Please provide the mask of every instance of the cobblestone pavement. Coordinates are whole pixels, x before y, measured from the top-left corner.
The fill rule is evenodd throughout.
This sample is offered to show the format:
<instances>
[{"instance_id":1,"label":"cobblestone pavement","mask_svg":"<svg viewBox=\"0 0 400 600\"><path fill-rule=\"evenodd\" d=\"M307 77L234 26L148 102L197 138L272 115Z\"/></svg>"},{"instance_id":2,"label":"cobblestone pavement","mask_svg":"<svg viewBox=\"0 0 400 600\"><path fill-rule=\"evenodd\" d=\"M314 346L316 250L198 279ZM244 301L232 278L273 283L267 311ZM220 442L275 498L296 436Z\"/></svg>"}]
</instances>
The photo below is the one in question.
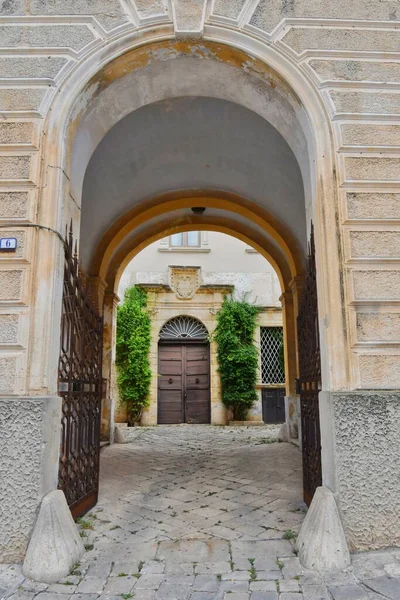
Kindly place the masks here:
<instances>
[{"instance_id":1,"label":"cobblestone pavement","mask_svg":"<svg viewBox=\"0 0 400 600\"><path fill-rule=\"evenodd\" d=\"M22 577L20 565L0 565L0 598L20 600L117 600L133 598L139 600L375 600L385 598L400 600L400 549L354 555L352 569L322 578L311 572L303 572L294 550L294 542L305 513L305 507L301 500L301 454L294 445L274 442L277 427L228 428L205 426L161 426L134 430L131 443L107 447L102 451L100 500L97 506L81 520L79 526L86 548L85 556L67 578L49 586L32 582Z\"/></svg>"}]
</instances>

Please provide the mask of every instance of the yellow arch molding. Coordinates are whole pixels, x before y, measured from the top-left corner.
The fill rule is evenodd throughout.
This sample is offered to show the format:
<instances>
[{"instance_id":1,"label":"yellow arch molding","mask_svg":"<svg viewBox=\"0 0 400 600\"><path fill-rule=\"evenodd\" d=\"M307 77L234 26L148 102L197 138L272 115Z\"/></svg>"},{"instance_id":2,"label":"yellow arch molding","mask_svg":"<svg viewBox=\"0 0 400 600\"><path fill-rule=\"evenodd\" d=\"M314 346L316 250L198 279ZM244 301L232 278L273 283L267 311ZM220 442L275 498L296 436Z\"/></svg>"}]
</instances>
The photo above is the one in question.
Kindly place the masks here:
<instances>
[{"instance_id":1,"label":"yellow arch molding","mask_svg":"<svg viewBox=\"0 0 400 600\"><path fill-rule=\"evenodd\" d=\"M292 278L290 270L282 255L278 253L276 248L270 244L256 231L241 232L239 223L220 217L212 217L208 218L192 216L189 224L186 219L174 220L173 224L167 221L151 227L143 231L138 235L131 238L119 248L109 266L108 270L103 278L107 282L109 290L116 291L123 271L136 254L153 242L177 231L183 231L204 230L220 232L230 235L254 247L274 267L279 280L282 292L290 291L289 283Z\"/></svg>"},{"instance_id":2,"label":"yellow arch molding","mask_svg":"<svg viewBox=\"0 0 400 600\"><path fill-rule=\"evenodd\" d=\"M240 216L264 230L278 245L284 257L284 261L276 257L276 250L266 239L261 240L259 234L252 232L248 226L237 223L230 227L230 233L241 235L245 241L251 245L257 245L269 256L268 260L277 264L281 273L289 274L289 280L303 273L304 258L297 242L291 233L279 222L266 211L247 199L231 194L225 194L217 196L209 195L198 195L181 192L156 197L137 207L123 216L106 231L96 249L89 270L90 276L98 276L106 280L112 263L111 271L115 271L115 254L121 257L121 264L125 257L121 255L120 246L124 247L124 240L134 231L152 219L165 215L167 220L163 227L164 235L166 230L173 226L168 221L168 215L175 211L194 206L200 206L225 210ZM148 239L159 234L159 230L155 231L148 230ZM197 228L206 221L204 216L201 220L197 219ZM211 227L214 223L207 218L207 228ZM189 219L193 222L192 216L180 224L187 225ZM127 253L134 252L133 247Z\"/></svg>"}]
</instances>

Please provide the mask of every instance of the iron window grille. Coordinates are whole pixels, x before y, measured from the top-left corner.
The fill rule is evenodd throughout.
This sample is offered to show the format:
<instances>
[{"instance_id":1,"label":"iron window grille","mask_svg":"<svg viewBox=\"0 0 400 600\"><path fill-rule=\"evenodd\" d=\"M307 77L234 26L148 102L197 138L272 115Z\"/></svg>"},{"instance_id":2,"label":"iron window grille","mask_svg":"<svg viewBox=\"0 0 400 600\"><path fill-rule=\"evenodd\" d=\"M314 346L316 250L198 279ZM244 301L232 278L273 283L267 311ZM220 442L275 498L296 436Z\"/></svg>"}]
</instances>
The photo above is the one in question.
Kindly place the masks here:
<instances>
[{"instance_id":1,"label":"iron window grille","mask_svg":"<svg viewBox=\"0 0 400 600\"><path fill-rule=\"evenodd\" d=\"M284 363L283 354L283 327L261 327L261 337L260 341L261 355L261 375L262 383L265 384L276 385L285 383Z\"/></svg>"}]
</instances>

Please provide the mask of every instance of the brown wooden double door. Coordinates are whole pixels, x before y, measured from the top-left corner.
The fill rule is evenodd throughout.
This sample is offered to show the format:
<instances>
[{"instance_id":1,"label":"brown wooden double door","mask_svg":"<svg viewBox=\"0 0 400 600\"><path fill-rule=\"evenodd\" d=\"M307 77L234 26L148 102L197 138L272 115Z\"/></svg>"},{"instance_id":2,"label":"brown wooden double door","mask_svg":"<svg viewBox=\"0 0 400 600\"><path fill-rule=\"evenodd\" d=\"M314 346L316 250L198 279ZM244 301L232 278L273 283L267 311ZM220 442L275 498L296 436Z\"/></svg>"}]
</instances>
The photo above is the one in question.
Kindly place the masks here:
<instances>
[{"instance_id":1,"label":"brown wooden double door","mask_svg":"<svg viewBox=\"0 0 400 600\"><path fill-rule=\"evenodd\" d=\"M197 424L210 423L210 355L209 344L193 343L160 343L159 348L158 391L158 424L171 424L188 423Z\"/></svg>"}]
</instances>

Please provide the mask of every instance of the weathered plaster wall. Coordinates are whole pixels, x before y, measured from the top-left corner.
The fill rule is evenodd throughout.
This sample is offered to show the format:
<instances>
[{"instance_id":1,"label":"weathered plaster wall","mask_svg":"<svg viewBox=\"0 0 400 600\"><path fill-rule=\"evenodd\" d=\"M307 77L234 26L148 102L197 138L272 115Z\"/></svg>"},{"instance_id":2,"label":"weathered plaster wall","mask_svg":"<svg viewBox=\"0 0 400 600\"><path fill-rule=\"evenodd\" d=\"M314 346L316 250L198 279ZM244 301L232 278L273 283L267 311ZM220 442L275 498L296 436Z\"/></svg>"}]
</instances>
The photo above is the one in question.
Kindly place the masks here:
<instances>
[{"instance_id":1,"label":"weathered plaster wall","mask_svg":"<svg viewBox=\"0 0 400 600\"><path fill-rule=\"evenodd\" d=\"M400 546L400 531L396 525L400 518L400 484L398 459L400 452L400 394L396 392L376 393L372 392L335 393L331 395L334 422L337 478L338 482L337 494L340 499L340 507L347 536L352 548L360 550L396 546Z\"/></svg>"},{"instance_id":2,"label":"weathered plaster wall","mask_svg":"<svg viewBox=\"0 0 400 600\"><path fill-rule=\"evenodd\" d=\"M17 562L23 559L31 531L35 520L38 504L42 496L56 487L58 469L59 447L59 433L61 425L61 402L59 398L0 398L0 500L2 517L0 523L0 562Z\"/></svg>"}]
</instances>

